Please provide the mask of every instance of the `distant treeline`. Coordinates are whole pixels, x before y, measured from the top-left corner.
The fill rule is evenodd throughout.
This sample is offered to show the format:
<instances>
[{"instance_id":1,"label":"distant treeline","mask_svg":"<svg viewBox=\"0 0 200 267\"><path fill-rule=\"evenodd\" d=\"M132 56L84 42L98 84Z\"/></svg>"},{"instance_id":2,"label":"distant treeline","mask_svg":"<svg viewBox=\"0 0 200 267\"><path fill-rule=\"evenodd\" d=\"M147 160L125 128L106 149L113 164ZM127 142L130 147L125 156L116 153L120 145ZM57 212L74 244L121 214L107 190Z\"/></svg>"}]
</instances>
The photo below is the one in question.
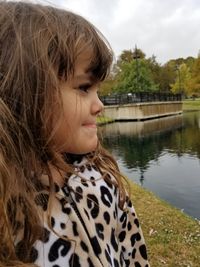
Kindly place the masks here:
<instances>
[{"instance_id":1,"label":"distant treeline","mask_svg":"<svg viewBox=\"0 0 200 267\"><path fill-rule=\"evenodd\" d=\"M165 92L180 93L186 97L195 97L200 96L200 55L195 58L190 56L186 58L171 59L167 63L163 64L158 63L155 56L147 58L145 54L141 49L136 48L132 50L124 50L119 57L117 61L113 66L111 73L107 80L102 85L100 91L102 95L141 92Z\"/></svg>"}]
</instances>

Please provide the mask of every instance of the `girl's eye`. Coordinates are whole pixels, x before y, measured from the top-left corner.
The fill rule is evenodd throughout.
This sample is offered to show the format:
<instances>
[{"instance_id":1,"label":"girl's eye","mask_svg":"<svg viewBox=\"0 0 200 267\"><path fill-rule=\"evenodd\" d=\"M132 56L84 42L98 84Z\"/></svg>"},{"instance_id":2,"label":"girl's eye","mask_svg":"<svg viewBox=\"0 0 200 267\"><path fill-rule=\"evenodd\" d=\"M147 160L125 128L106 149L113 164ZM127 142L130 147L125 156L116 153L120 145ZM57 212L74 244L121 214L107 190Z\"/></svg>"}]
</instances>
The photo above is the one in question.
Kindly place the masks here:
<instances>
[{"instance_id":1,"label":"girl's eye","mask_svg":"<svg viewBox=\"0 0 200 267\"><path fill-rule=\"evenodd\" d=\"M82 85L81 85L77 88L80 90L86 93L88 93L89 90L92 85L90 84L84 84Z\"/></svg>"}]
</instances>

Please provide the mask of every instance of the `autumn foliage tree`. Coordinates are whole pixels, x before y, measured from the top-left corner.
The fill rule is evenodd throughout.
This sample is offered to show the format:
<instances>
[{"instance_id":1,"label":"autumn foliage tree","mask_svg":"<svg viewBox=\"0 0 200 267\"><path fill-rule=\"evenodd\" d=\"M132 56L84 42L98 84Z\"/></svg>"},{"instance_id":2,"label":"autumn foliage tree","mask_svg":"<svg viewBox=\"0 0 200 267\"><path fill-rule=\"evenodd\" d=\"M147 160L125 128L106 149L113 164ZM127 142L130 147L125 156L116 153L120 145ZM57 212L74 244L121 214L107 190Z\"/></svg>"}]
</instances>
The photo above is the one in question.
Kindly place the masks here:
<instances>
[{"instance_id":1,"label":"autumn foliage tree","mask_svg":"<svg viewBox=\"0 0 200 267\"><path fill-rule=\"evenodd\" d=\"M114 88L114 91L118 93L128 93L154 91L158 89L157 85L154 83L151 71L149 62L147 62L145 53L142 50L135 47L135 49L131 50L124 50L121 54L117 62L117 65L119 70L116 76L116 80L117 80L116 84Z\"/></svg>"},{"instance_id":2,"label":"autumn foliage tree","mask_svg":"<svg viewBox=\"0 0 200 267\"><path fill-rule=\"evenodd\" d=\"M171 59L164 64L158 63L155 56L147 58L145 54L141 49L136 48L134 49L124 50L118 58L116 62L113 66L113 70L111 74L101 87L101 95L124 93L141 92L153 92L157 91L162 92L182 93L186 96L200 96L200 55L196 58L189 56L186 58Z\"/></svg>"},{"instance_id":3,"label":"autumn foliage tree","mask_svg":"<svg viewBox=\"0 0 200 267\"><path fill-rule=\"evenodd\" d=\"M195 60L191 73L191 78L188 89L188 93L191 97L191 95L196 96L200 96L200 56Z\"/></svg>"},{"instance_id":4,"label":"autumn foliage tree","mask_svg":"<svg viewBox=\"0 0 200 267\"><path fill-rule=\"evenodd\" d=\"M183 95L188 96L189 94L189 85L191 82L191 75L189 67L184 63L183 62L180 66L175 69L177 71L177 75L176 78L175 83L171 85L171 91L174 93L181 93Z\"/></svg>"}]
</instances>

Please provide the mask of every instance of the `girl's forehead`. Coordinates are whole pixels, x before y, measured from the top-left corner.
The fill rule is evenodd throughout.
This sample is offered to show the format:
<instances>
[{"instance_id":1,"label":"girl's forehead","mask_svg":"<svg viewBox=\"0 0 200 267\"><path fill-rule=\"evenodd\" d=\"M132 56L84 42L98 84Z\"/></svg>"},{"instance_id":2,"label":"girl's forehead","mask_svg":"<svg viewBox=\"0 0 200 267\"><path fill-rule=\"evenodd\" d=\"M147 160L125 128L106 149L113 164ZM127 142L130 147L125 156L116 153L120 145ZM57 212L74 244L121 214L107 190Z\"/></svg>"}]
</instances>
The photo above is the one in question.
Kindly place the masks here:
<instances>
[{"instance_id":1,"label":"girl's forehead","mask_svg":"<svg viewBox=\"0 0 200 267\"><path fill-rule=\"evenodd\" d=\"M94 56L94 51L93 53L92 49L87 49L79 54L76 61L75 66L75 75L81 75L87 73L89 73L91 71L92 63Z\"/></svg>"},{"instance_id":2,"label":"girl's forehead","mask_svg":"<svg viewBox=\"0 0 200 267\"><path fill-rule=\"evenodd\" d=\"M90 48L85 48L85 49L79 52L77 58L77 60L75 61L80 62L87 62L91 61L94 56L95 52L94 54L94 49Z\"/></svg>"}]
</instances>

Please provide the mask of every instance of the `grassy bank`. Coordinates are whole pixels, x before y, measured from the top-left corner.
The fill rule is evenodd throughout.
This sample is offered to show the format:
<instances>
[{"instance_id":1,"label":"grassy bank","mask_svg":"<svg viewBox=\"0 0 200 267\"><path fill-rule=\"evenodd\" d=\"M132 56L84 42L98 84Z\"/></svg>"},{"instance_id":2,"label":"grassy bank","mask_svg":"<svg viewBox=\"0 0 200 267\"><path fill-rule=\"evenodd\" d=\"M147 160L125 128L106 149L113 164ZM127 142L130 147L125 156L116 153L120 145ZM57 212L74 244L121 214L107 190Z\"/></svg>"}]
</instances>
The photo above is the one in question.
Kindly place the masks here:
<instances>
[{"instance_id":1,"label":"grassy bank","mask_svg":"<svg viewBox=\"0 0 200 267\"><path fill-rule=\"evenodd\" d=\"M189 111L196 110L200 110L200 98L196 98L198 99L192 100L193 99L185 100L183 102L183 111Z\"/></svg>"},{"instance_id":2,"label":"grassy bank","mask_svg":"<svg viewBox=\"0 0 200 267\"><path fill-rule=\"evenodd\" d=\"M100 117L97 117L97 124L100 125L101 125L113 122L114 120L110 118L102 116L98 116Z\"/></svg>"},{"instance_id":3,"label":"grassy bank","mask_svg":"<svg viewBox=\"0 0 200 267\"><path fill-rule=\"evenodd\" d=\"M155 195L148 191L131 182L131 196L141 223L147 244L151 267L159 267L163 266L174 267L200 267L200 223L158 198Z\"/></svg>"}]
</instances>

